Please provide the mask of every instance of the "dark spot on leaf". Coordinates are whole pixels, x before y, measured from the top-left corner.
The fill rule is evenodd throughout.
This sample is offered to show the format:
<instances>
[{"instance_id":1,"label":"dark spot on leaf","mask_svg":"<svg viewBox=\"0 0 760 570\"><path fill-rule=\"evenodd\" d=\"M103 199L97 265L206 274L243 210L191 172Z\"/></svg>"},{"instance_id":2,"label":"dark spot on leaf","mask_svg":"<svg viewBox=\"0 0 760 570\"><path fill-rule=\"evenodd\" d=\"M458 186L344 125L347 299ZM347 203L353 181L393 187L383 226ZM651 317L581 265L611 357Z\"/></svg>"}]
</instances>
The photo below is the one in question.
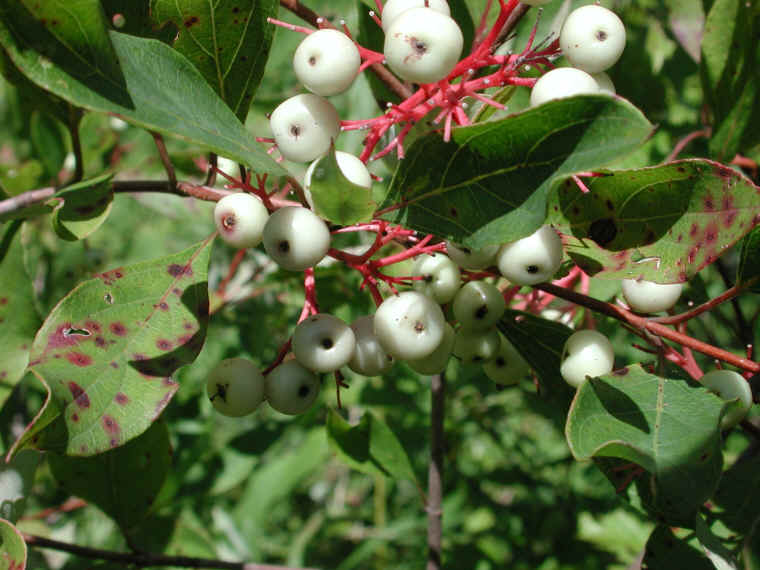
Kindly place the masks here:
<instances>
[{"instance_id":1,"label":"dark spot on leaf","mask_svg":"<svg viewBox=\"0 0 760 570\"><path fill-rule=\"evenodd\" d=\"M677 166L677 171L681 173L685 173L685 168L684 168L680 166L678 168Z\"/></svg>"},{"instance_id":2,"label":"dark spot on leaf","mask_svg":"<svg viewBox=\"0 0 760 570\"><path fill-rule=\"evenodd\" d=\"M195 329L195 325L192 323L188 321L187 321L183 323L183 328L186 330L193 330Z\"/></svg>"},{"instance_id":3,"label":"dark spot on leaf","mask_svg":"<svg viewBox=\"0 0 760 570\"><path fill-rule=\"evenodd\" d=\"M113 448L117 447L119 444L119 442L117 438L111 438L109 442L110 447Z\"/></svg>"},{"instance_id":4,"label":"dark spot on leaf","mask_svg":"<svg viewBox=\"0 0 760 570\"><path fill-rule=\"evenodd\" d=\"M120 432L120 427L117 421L111 416L107 414L102 417L102 424L105 431L113 435L118 435Z\"/></svg>"},{"instance_id":5,"label":"dark spot on leaf","mask_svg":"<svg viewBox=\"0 0 760 570\"><path fill-rule=\"evenodd\" d=\"M238 13L240 11L239 7L236 6L232 8L232 12L234 13Z\"/></svg>"},{"instance_id":6,"label":"dark spot on leaf","mask_svg":"<svg viewBox=\"0 0 760 570\"><path fill-rule=\"evenodd\" d=\"M622 368L620 369L614 370L613 369L612 374L616 376L624 376L628 374L630 369L626 368Z\"/></svg>"},{"instance_id":7,"label":"dark spot on leaf","mask_svg":"<svg viewBox=\"0 0 760 570\"><path fill-rule=\"evenodd\" d=\"M124 270L120 267L103 273L96 276L102 280L105 285L109 285L113 284L117 280L123 278L124 274Z\"/></svg>"},{"instance_id":8,"label":"dark spot on leaf","mask_svg":"<svg viewBox=\"0 0 760 570\"><path fill-rule=\"evenodd\" d=\"M116 369L120 367L119 366L117 362L113 361L111 361L110 364L111 367Z\"/></svg>"},{"instance_id":9,"label":"dark spot on leaf","mask_svg":"<svg viewBox=\"0 0 760 570\"><path fill-rule=\"evenodd\" d=\"M105 348L107 344L106 339L101 336L97 336L95 340L95 344L100 348Z\"/></svg>"},{"instance_id":10,"label":"dark spot on leaf","mask_svg":"<svg viewBox=\"0 0 760 570\"><path fill-rule=\"evenodd\" d=\"M66 353L65 358L71 363L79 367L83 367L91 365L93 361L91 357L85 354L76 351L73 351Z\"/></svg>"},{"instance_id":11,"label":"dark spot on leaf","mask_svg":"<svg viewBox=\"0 0 760 570\"><path fill-rule=\"evenodd\" d=\"M163 311L168 311L169 309L169 304L164 301L163 301L158 304L158 308Z\"/></svg>"},{"instance_id":12,"label":"dark spot on leaf","mask_svg":"<svg viewBox=\"0 0 760 570\"><path fill-rule=\"evenodd\" d=\"M610 218L605 218L603 219L595 220L589 228L589 237L600 246L604 247L613 241L617 235L618 230L614 220Z\"/></svg>"},{"instance_id":13,"label":"dark spot on leaf","mask_svg":"<svg viewBox=\"0 0 760 570\"><path fill-rule=\"evenodd\" d=\"M79 419L79 415L76 412L71 415L71 420L74 422L78 422L80 418Z\"/></svg>"},{"instance_id":14,"label":"dark spot on leaf","mask_svg":"<svg viewBox=\"0 0 760 570\"><path fill-rule=\"evenodd\" d=\"M5 305L9 302L8 301L7 297L1 297L0 300L0 306Z\"/></svg>"},{"instance_id":15,"label":"dark spot on leaf","mask_svg":"<svg viewBox=\"0 0 760 570\"><path fill-rule=\"evenodd\" d=\"M694 222L690 228L689 234L692 238L696 236L698 232L698 225L695 223Z\"/></svg>"},{"instance_id":16,"label":"dark spot on leaf","mask_svg":"<svg viewBox=\"0 0 760 570\"><path fill-rule=\"evenodd\" d=\"M693 264L695 262L697 254L700 248L700 244L696 244L691 250L690 248L687 258L687 260L689 264Z\"/></svg>"},{"instance_id":17,"label":"dark spot on leaf","mask_svg":"<svg viewBox=\"0 0 760 570\"><path fill-rule=\"evenodd\" d=\"M68 387L73 397L75 403L81 408L87 408L90 406L90 402L89 398L83 389L76 382L70 381L68 383Z\"/></svg>"},{"instance_id":18,"label":"dark spot on leaf","mask_svg":"<svg viewBox=\"0 0 760 570\"><path fill-rule=\"evenodd\" d=\"M119 392L115 395L114 400L115 402L120 405L126 405L129 401L129 399L127 395L122 392Z\"/></svg>"},{"instance_id":19,"label":"dark spot on leaf","mask_svg":"<svg viewBox=\"0 0 760 570\"><path fill-rule=\"evenodd\" d=\"M450 210L450 213L452 217L458 217L458 212L456 208L452 207Z\"/></svg>"},{"instance_id":20,"label":"dark spot on leaf","mask_svg":"<svg viewBox=\"0 0 760 570\"><path fill-rule=\"evenodd\" d=\"M607 199L606 202L606 207L611 211L615 210L614 209L614 205L612 201L613 200Z\"/></svg>"},{"instance_id":21,"label":"dark spot on leaf","mask_svg":"<svg viewBox=\"0 0 760 570\"><path fill-rule=\"evenodd\" d=\"M127 330L123 323L117 321L109 324L109 330L114 334L118 336L123 336L127 334Z\"/></svg>"},{"instance_id":22,"label":"dark spot on leaf","mask_svg":"<svg viewBox=\"0 0 760 570\"><path fill-rule=\"evenodd\" d=\"M178 288L173 288L172 291L173 294L177 296L181 296L182 292L182 290Z\"/></svg>"},{"instance_id":23,"label":"dark spot on leaf","mask_svg":"<svg viewBox=\"0 0 760 570\"><path fill-rule=\"evenodd\" d=\"M177 264L170 264L167 269L167 271L170 275L174 277L178 277L182 275L192 276L193 274L191 267L188 265L184 266Z\"/></svg>"},{"instance_id":24,"label":"dark spot on leaf","mask_svg":"<svg viewBox=\"0 0 760 570\"><path fill-rule=\"evenodd\" d=\"M156 341L156 346L161 350L162 350L166 351L171 349L172 347L172 343L168 340L164 339L160 339Z\"/></svg>"},{"instance_id":25,"label":"dark spot on leaf","mask_svg":"<svg viewBox=\"0 0 760 570\"><path fill-rule=\"evenodd\" d=\"M184 21L184 25L187 29L191 27L199 22L199 18L196 16L191 16Z\"/></svg>"},{"instance_id":26,"label":"dark spot on leaf","mask_svg":"<svg viewBox=\"0 0 760 570\"><path fill-rule=\"evenodd\" d=\"M714 203L712 197L709 196L704 199L704 206L707 211L712 211L714 208Z\"/></svg>"}]
</instances>

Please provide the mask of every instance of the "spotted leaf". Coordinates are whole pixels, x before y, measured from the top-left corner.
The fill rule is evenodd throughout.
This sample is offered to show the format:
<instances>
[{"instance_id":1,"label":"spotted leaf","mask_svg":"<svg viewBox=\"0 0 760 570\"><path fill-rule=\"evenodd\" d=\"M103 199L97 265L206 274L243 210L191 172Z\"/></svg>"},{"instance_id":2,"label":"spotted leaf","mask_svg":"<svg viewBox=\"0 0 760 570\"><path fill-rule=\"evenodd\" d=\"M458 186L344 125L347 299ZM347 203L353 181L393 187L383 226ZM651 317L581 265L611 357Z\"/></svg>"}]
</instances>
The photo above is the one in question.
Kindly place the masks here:
<instances>
[{"instance_id":1,"label":"spotted leaf","mask_svg":"<svg viewBox=\"0 0 760 570\"><path fill-rule=\"evenodd\" d=\"M6 520L0 518L0 570L23 570L26 568L27 554L26 544L21 534L16 527Z\"/></svg>"},{"instance_id":2,"label":"spotted leaf","mask_svg":"<svg viewBox=\"0 0 760 570\"><path fill-rule=\"evenodd\" d=\"M723 165L708 160L685 160L659 166L632 170L602 173L601 177L585 179L590 192L584 194L571 179L564 182L555 191L550 202L550 219L566 237L566 251L581 268L591 275L608 278L642 278L659 282L684 282L714 261L755 226L760 220L760 189L744 176Z\"/></svg>"},{"instance_id":3,"label":"spotted leaf","mask_svg":"<svg viewBox=\"0 0 760 570\"><path fill-rule=\"evenodd\" d=\"M37 334L30 357L30 369L49 390L49 396L39 418L29 426L10 452L27 446L73 455L89 456L121 445L145 431L160 414L179 387L171 376L177 368L194 360L205 341L208 313L207 272L211 238L169 257L110 270L80 284L55 307Z\"/></svg>"}]
</instances>

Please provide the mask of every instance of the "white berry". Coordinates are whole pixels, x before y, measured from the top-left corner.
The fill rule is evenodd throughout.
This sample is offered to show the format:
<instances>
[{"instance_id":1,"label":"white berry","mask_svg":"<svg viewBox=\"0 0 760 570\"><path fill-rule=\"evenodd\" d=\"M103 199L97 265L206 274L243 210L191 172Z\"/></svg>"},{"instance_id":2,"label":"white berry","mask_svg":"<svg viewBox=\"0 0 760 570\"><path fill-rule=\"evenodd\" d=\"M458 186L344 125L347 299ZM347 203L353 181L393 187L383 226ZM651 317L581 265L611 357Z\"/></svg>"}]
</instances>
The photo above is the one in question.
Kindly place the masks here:
<instances>
[{"instance_id":1,"label":"white berry","mask_svg":"<svg viewBox=\"0 0 760 570\"><path fill-rule=\"evenodd\" d=\"M533 86L530 97L530 104L534 107L551 100L585 94L598 94L600 90L598 84L591 75L582 70L569 67L552 69L540 77Z\"/></svg>"},{"instance_id":2,"label":"white berry","mask_svg":"<svg viewBox=\"0 0 760 570\"><path fill-rule=\"evenodd\" d=\"M500 347L495 357L490 360L483 365L483 369L485 373L490 379L498 384L505 385L513 385L518 383L528 372L530 368L528 364L514 346L505 337L500 337Z\"/></svg>"},{"instance_id":3,"label":"white berry","mask_svg":"<svg viewBox=\"0 0 760 570\"><path fill-rule=\"evenodd\" d=\"M402 13L410 9L415 8L425 7L426 0L389 0L383 4L381 16L382 22L382 29L386 33L392 22ZM450 9L446 0L427 0L429 8L450 17Z\"/></svg>"},{"instance_id":4,"label":"white berry","mask_svg":"<svg viewBox=\"0 0 760 570\"><path fill-rule=\"evenodd\" d=\"M561 239L549 225L540 228L531 235L516 241L503 245L496 256L496 263L502 275L516 285L531 285L550 280L561 265L563 252Z\"/></svg>"},{"instance_id":5,"label":"white berry","mask_svg":"<svg viewBox=\"0 0 760 570\"><path fill-rule=\"evenodd\" d=\"M329 150L331 142L336 139L340 131L340 119L335 107L328 101L322 97L312 94L300 94L283 101L270 115L270 125L277 147L284 158L297 162L306 162L314 160Z\"/></svg>"},{"instance_id":6,"label":"white berry","mask_svg":"<svg viewBox=\"0 0 760 570\"><path fill-rule=\"evenodd\" d=\"M356 346L352 357L348 364L349 368L359 374L366 376L376 376L384 374L392 367L394 360L383 348L374 332L374 314L357 318L351 325L356 341Z\"/></svg>"},{"instance_id":7,"label":"white berry","mask_svg":"<svg viewBox=\"0 0 760 570\"><path fill-rule=\"evenodd\" d=\"M395 18L386 32L384 46L384 53L388 66L402 79L417 83L433 83L445 78L453 69L458 61L463 48L463 35L458 25L452 18L430 8L421 7L404 11Z\"/></svg>"},{"instance_id":8,"label":"white berry","mask_svg":"<svg viewBox=\"0 0 760 570\"><path fill-rule=\"evenodd\" d=\"M445 319L441 308L432 299L421 293L414 291L407 291L386 298L377 309L374 318L374 331L383 348L396 359L420 359L432 353L441 342L444 332Z\"/></svg>"},{"instance_id":9,"label":"white berry","mask_svg":"<svg viewBox=\"0 0 760 570\"><path fill-rule=\"evenodd\" d=\"M480 363L488 361L496 356L500 347L500 338L498 332L494 327L483 331L472 331L464 328L456 331L453 353L457 357L465 364Z\"/></svg>"},{"instance_id":10,"label":"white berry","mask_svg":"<svg viewBox=\"0 0 760 570\"><path fill-rule=\"evenodd\" d=\"M592 74L592 76L597 83L599 88L600 92L612 94L612 95L616 94L616 90L614 84L609 76L606 72L602 71L597 73Z\"/></svg>"},{"instance_id":11,"label":"white berry","mask_svg":"<svg viewBox=\"0 0 760 570\"><path fill-rule=\"evenodd\" d=\"M683 286L681 283L669 284L659 284L651 281L628 279L622 280L622 291L626 301L632 310L642 313L655 313L667 310L674 306L682 292Z\"/></svg>"},{"instance_id":12,"label":"white berry","mask_svg":"<svg viewBox=\"0 0 760 570\"><path fill-rule=\"evenodd\" d=\"M703 375L700 380L701 384L725 400L733 400L738 399L738 403L733 407L729 408L728 412L721 418L721 429L725 430L734 426L746 417L752 405L752 394L748 381L738 373L730 370L713 370Z\"/></svg>"},{"instance_id":13,"label":"white berry","mask_svg":"<svg viewBox=\"0 0 760 570\"><path fill-rule=\"evenodd\" d=\"M264 228L263 235L263 241L264 247L270 257L283 269L294 271L301 271L317 264L326 254L330 246L330 232L325 222L310 210L306 208L295 206L288 206L276 210L269 218Z\"/></svg>"},{"instance_id":14,"label":"white berry","mask_svg":"<svg viewBox=\"0 0 760 570\"><path fill-rule=\"evenodd\" d=\"M474 249L447 241L446 243L447 253L452 260L460 267L466 269L483 269L493 265L496 254L500 246L497 244L484 246L482 249Z\"/></svg>"},{"instance_id":15,"label":"white berry","mask_svg":"<svg viewBox=\"0 0 760 570\"><path fill-rule=\"evenodd\" d=\"M263 401L265 397L265 383L263 375L253 363L243 358L231 358L220 362L210 373L207 380L207 394L214 408L224 415L234 417L244 416L254 411Z\"/></svg>"},{"instance_id":16,"label":"white berry","mask_svg":"<svg viewBox=\"0 0 760 570\"><path fill-rule=\"evenodd\" d=\"M420 359L411 359L406 361L407 365L419 374L431 375L443 372L446 368L454 347L455 337L455 333L452 327L446 322L444 329L442 340L432 353Z\"/></svg>"},{"instance_id":17,"label":"white berry","mask_svg":"<svg viewBox=\"0 0 760 570\"><path fill-rule=\"evenodd\" d=\"M361 62L359 50L351 39L344 33L334 29L324 28L309 34L299 45L294 54L293 65L295 73L299 81L310 91L318 95L325 96L334 95L345 91L352 83L358 72Z\"/></svg>"},{"instance_id":18,"label":"white berry","mask_svg":"<svg viewBox=\"0 0 760 570\"><path fill-rule=\"evenodd\" d=\"M341 151L335 151L336 161L341 172L349 182L364 188L370 189L372 185L372 180L371 175L365 164L356 155ZM304 188L307 202L310 206L314 207L311 189L312 182L316 176L317 180L322 174L320 165L326 157L322 156L311 163L306 171L304 178Z\"/></svg>"},{"instance_id":19,"label":"white berry","mask_svg":"<svg viewBox=\"0 0 760 570\"><path fill-rule=\"evenodd\" d=\"M261 241L264 226L269 216L267 209L259 198L247 193L240 192L225 196L217 202L214 211L214 218L217 229L222 239L227 243L238 248L248 248L257 246Z\"/></svg>"},{"instance_id":20,"label":"white berry","mask_svg":"<svg viewBox=\"0 0 760 570\"><path fill-rule=\"evenodd\" d=\"M559 40L562 51L572 66L590 73L596 73L607 69L617 62L623 51L626 41L626 34L624 24L615 13L608 9L594 4L580 7L569 14L562 27Z\"/></svg>"},{"instance_id":21,"label":"white berry","mask_svg":"<svg viewBox=\"0 0 760 570\"><path fill-rule=\"evenodd\" d=\"M352 329L340 319L330 314L321 313L309 317L299 323L294 332L292 342L292 350L297 361L305 367L316 372L332 372L347 364L353 355L355 347L355 337Z\"/></svg>"},{"instance_id":22,"label":"white berry","mask_svg":"<svg viewBox=\"0 0 760 570\"><path fill-rule=\"evenodd\" d=\"M564 346L560 372L564 380L574 387L579 387L585 380L587 376L595 377L607 374L613 370L614 362L614 351L612 345L605 335L595 330L582 330L574 333L568 338Z\"/></svg>"},{"instance_id":23,"label":"white berry","mask_svg":"<svg viewBox=\"0 0 760 570\"><path fill-rule=\"evenodd\" d=\"M473 331L489 329L497 323L504 313L506 306L503 295L496 286L484 281L470 281L459 290L454 299L452 308L455 319L460 323L463 328Z\"/></svg>"},{"instance_id":24,"label":"white berry","mask_svg":"<svg viewBox=\"0 0 760 570\"><path fill-rule=\"evenodd\" d=\"M292 415L303 413L311 406L319 394L320 384L318 377L312 372L295 360L288 360L275 368L265 377L265 385L267 400L272 408L282 413Z\"/></svg>"},{"instance_id":25,"label":"white berry","mask_svg":"<svg viewBox=\"0 0 760 570\"><path fill-rule=\"evenodd\" d=\"M434 253L430 255L422 255L415 259L411 274L413 276L422 276L423 279L414 281L414 288L432 298L439 304L445 304L452 300L461 286L461 276L459 268L449 257L441 253Z\"/></svg>"}]
</instances>

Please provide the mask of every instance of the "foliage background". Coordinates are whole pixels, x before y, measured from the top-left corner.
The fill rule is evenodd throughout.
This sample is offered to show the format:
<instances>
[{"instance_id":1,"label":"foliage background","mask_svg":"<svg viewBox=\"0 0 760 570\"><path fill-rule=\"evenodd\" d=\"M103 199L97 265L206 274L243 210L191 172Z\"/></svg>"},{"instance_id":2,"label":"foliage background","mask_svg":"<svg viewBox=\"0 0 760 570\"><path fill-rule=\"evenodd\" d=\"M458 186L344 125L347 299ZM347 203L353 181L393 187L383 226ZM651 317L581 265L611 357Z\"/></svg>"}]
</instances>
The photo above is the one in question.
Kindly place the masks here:
<instances>
[{"instance_id":1,"label":"foliage background","mask_svg":"<svg viewBox=\"0 0 760 570\"><path fill-rule=\"evenodd\" d=\"M40 463L19 529L91 546L121 550L128 546L169 553L347 570L357 568L420 568L425 562L426 517L415 483L352 471L328 446L324 427L328 410L337 406L332 381L327 382L320 402L301 418L287 418L264 407L248 418L230 419L214 414L203 392L206 373L222 358L245 356L265 366L291 332L303 302L300 278L273 270L260 252L248 252L241 269L241 275L263 274L253 289L241 279L230 284L233 301L222 305L212 296L213 315L205 345L197 361L178 372L179 391L164 414L172 447L171 468L148 518L123 532L95 505L39 518L33 514L65 502L73 491L60 485L47 462ZM654 525L632 502L622 502L608 481L594 466L573 461L564 438L564 419L536 397L531 383L502 391L475 368L460 367L453 359L446 374L449 381L444 509L444 545L448 568L509 569L626 569L637 559ZM211 204L173 195L117 195L106 225L84 241L66 242L57 238L44 216L24 226L25 267L32 279L40 319L79 282L97 272L174 253L212 233ZM619 93L637 105L659 129L639 151L621 160L615 167L638 167L662 162L682 136L700 127L703 100L697 64L672 31L679 11L701 11L700 2L620 1L602 3L618 12L627 26L628 42L623 57L610 73ZM10 194L46 185L65 167L70 144L60 122L29 107L13 86L3 82L0 92L0 184ZM424 484L428 460L429 383L401 365L383 379L348 376L349 389L341 393L346 416L355 421L367 409L390 424L409 454L415 475ZM149 133L90 112L80 125L87 175L95 175L112 166L121 178L161 178L164 174ZM300 36L277 28L271 56L245 127L258 136L267 130L266 115L283 99L300 91L289 63ZM695 322L694 334L732 351L757 340L758 302L744 295L738 302L753 334L737 329L736 308L725 306ZM358 290L358 278L336 266L316 272L321 306L348 321L371 310L371 299ZM27 377L0 412L0 426L5 450L42 402L38 384ZM717 295L734 276L739 255L734 250L691 281L681 306ZM343 117L366 117L378 113L365 76L345 94L332 99ZM624 328L600 318L597 326L613 338L619 364L638 362L643 357ZM193 158L203 153L188 143L166 140L180 178L202 178ZM334 21L344 17L352 30L358 30L358 8L352 1L308 1L309 6ZM61 555L32 551L29 568L111 568L107 563L88 563ZM212 251L209 284L213 292L235 252L218 242ZM739 432L726 441L726 460L729 465L749 444ZM618 293L614 282L592 282L592 295L606 300ZM361 134L341 135L338 148L357 153L361 143ZM707 156L707 142L698 138L688 149L688 155ZM371 168L387 181L394 166L390 159ZM527 91L518 90L509 111L527 105ZM467 2L476 19L485 2ZM760 145L744 154L760 161ZM550 24L552 8L547 8L541 26ZM109 482L114 475L104 468L99 474Z\"/></svg>"}]
</instances>

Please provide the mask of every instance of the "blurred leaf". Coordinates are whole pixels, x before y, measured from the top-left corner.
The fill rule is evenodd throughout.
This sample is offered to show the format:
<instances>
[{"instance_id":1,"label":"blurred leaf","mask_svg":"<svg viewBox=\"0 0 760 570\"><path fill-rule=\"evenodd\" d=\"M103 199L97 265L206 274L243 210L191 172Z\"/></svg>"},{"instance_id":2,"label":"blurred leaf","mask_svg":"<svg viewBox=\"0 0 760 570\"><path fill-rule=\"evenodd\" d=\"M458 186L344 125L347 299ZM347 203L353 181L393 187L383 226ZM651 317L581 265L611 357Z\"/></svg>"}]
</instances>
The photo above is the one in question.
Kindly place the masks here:
<instances>
[{"instance_id":1,"label":"blurred leaf","mask_svg":"<svg viewBox=\"0 0 760 570\"><path fill-rule=\"evenodd\" d=\"M417 480L406 452L396 436L387 424L378 418L370 411L366 411L357 425L352 426L341 417L336 411L331 409L327 418L327 428L328 442L343 461L353 468L368 474L376 474L397 479L407 479L417 483Z\"/></svg>"},{"instance_id":2,"label":"blurred leaf","mask_svg":"<svg viewBox=\"0 0 760 570\"><path fill-rule=\"evenodd\" d=\"M169 42L176 31L167 26L163 31L158 31L153 28L150 15L150 0L100 0L104 12L114 28L121 32L142 37L156 37ZM119 26L114 24L114 16L119 20Z\"/></svg>"},{"instance_id":3,"label":"blurred leaf","mask_svg":"<svg viewBox=\"0 0 760 570\"><path fill-rule=\"evenodd\" d=\"M685 160L658 166L625 171L607 172L585 181L591 192L585 194L569 179L552 194L550 204L551 220L567 237L565 250L584 271L594 276L615 279L640 277L657 282L684 282L714 261L743 236L760 220L760 202L757 198L760 189L748 179L730 168L708 160Z\"/></svg>"},{"instance_id":4,"label":"blurred leaf","mask_svg":"<svg viewBox=\"0 0 760 570\"><path fill-rule=\"evenodd\" d=\"M61 124L50 115L45 112L35 111L30 118L30 138L36 154L44 165L48 176L55 177L62 168L67 152L68 134Z\"/></svg>"},{"instance_id":5,"label":"blurred leaf","mask_svg":"<svg viewBox=\"0 0 760 570\"><path fill-rule=\"evenodd\" d=\"M715 570L707 558L696 548L673 534L672 530L666 526L658 526L652 533L647 543L645 553L641 567L650 570Z\"/></svg>"},{"instance_id":6,"label":"blurred leaf","mask_svg":"<svg viewBox=\"0 0 760 570\"><path fill-rule=\"evenodd\" d=\"M706 99L714 113L713 137L710 142L711 155L720 160L731 160L739 148L745 131L749 128L753 117L760 122L760 100L757 96L758 89L757 64L757 37L758 21L751 3L740 0L715 0L706 17L701 49L701 73ZM754 131L752 141L760 141L760 136Z\"/></svg>"},{"instance_id":7,"label":"blurred leaf","mask_svg":"<svg viewBox=\"0 0 760 570\"><path fill-rule=\"evenodd\" d=\"M154 40L139 38L110 31L110 37L119 60L126 85L105 96L93 90L65 70L31 49L34 44L20 40L11 33L4 18L0 18L0 42L15 65L32 81L73 104L95 111L113 113L141 127L164 134L180 137L222 155L248 165L260 173L284 174L284 170L270 158L190 62L172 48Z\"/></svg>"},{"instance_id":8,"label":"blurred leaf","mask_svg":"<svg viewBox=\"0 0 760 570\"><path fill-rule=\"evenodd\" d=\"M30 370L51 390L42 413L44 421L34 421L14 445L15 450L27 447L51 450L69 455L90 456L121 445L145 431L160 414L179 386L171 376L177 368L194 360L204 343L208 317L208 299L207 272L211 242L210 238L181 252L168 257L110 270L80 284L56 305L37 334L31 355Z\"/></svg>"},{"instance_id":9,"label":"blurred leaf","mask_svg":"<svg viewBox=\"0 0 760 570\"><path fill-rule=\"evenodd\" d=\"M309 189L313 200L316 213L329 221L342 225L351 225L356 223L370 221L377 205L372 199L371 191L348 180L341 170L338 164L334 144L331 144L329 152L320 159L312 174Z\"/></svg>"},{"instance_id":10,"label":"blurred leaf","mask_svg":"<svg viewBox=\"0 0 760 570\"><path fill-rule=\"evenodd\" d=\"M30 348L39 324L39 320L34 303L34 295L31 280L27 274L24 265L24 255L18 223L13 223L0 227L0 243L2 248L8 239L8 247L7 252L0 251L0 407L4 404L14 387L21 379L29 361Z\"/></svg>"},{"instance_id":11,"label":"blurred leaf","mask_svg":"<svg viewBox=\"0 0 760 570\"><path fill-rule=\"evenodd\" d=\"M116 521L122 529L128 530L141 523L150 509L171 466L171 449L166 421L158 420L139 436L118 448L87 458L76 458L51 453L47 456L53 475L68 493L75 495L95 504Z\"/></svg>"},{"instance_id":12,"label":"blurred leaf","mask_svg":"<svg viewBox=\"0 0 760 570\"><path fill-rule=\"evenodd\" d=\"M26 568L27 556L27 551L26 544L20 532L11 523L4 519L0 519L0 570L23 570Z\"/></svg>"},{"instance_id":13,"label":"blurred leaf","mask_svg":"<svg viewBox=\"0 0 760 570\"><path fill-rule=\"evenodd\" d=\"M0 165L0 184L2 184L4 191L11 196L20 194L36 187L44 174L44 167L38 160L28 160L19 164L5 168ZM16 214L25 216L28 215L28 211L18 212L0 217L0 221L10 218L12 219Z\"/></svg>"},{"instance_id":14,"label":"blurred leaf","mask_svg":"<svg viewBox=\"0 0 760 570\"><path fill-rule=\"evenodd\" d=\"M559 372L564 344L573 331L565 325L525 312L507 309L503 317L497 324L499 330L515 347L536 373L540 380L540 396L559 402L565 412L568 408L576 391L564 381Z\"/></svg>"},{"instance_id":15,"label":"blurred leaf","mask_svg":"<svg viewBox=\"0 0 760 570\"><path fill-rule=\"evenodd\" d=\"M10 463L0 462L0 519L5 519L14 524L24 512L25 505L27 497L31 495L36 470L43 455L33 450L26 450L16 455Z\"/></svg>"},{"instance_id":16,"label":"blurred leaf","mask_svg":"<svg viewBox=\"0 0 760 570\"><path fill-rule=\"evenodd\" d=\"M732 554L720 540L712 531L701 515L697 515L696 520L696 535L705 550L706 555L716 569L717 570L738 570L738 566Z\"/></svg>"},{"instance_id":17,"label":"blurred leaf","mask_svg":"<svg viewBox=\"0 0 760 570\"><path fill-rule=\"evenodd\" d=\"M722 522L728 527L738 533L745 534L752 533L760 517L760 480L758 476L760 469L760 449L754 446L747 450L723 475L719 486L715 494L714 500L724 511L719 515Z\"/></svg>"},{"instance_id":18,"label":"blurred leaf","mask_svg":"<svg viewBox=\"0 0 760 570\"><path fill-rule=\"evenodd\" d=\"M567 419L566 434L571 451L577 460L615 457L638 464L650 474L637 479L637 487L647 510L660 521L692 528L697 509L712 495L720 478L723 459L720 446L719 420L725 403L705 389L679 379L667 379L645 372L639 364L583 383L578 390Z\"/></svg>"},{"instance_id":19,"label":"blurred leaf","mask_svg":"<svg viewBox=\"0 0 760 570\"><path fill-rule=\"evenodd\" d=\"M471 16L469 9L465 0L449 0L448 2L451 13L451 18L456 21L462 32L464 41L463 43L462 58L469 54L471 50L475 32L475 24Z\"/></svg>"},{"instance_id":20,"label":"blurred leaf","mask_svg":"<svg viewBox=\"0 0 760 570\"><path fill-rule=\"evenodd\" d=\"M54 209L52 220L52 225L60 238L70 241L75 241L87 237L99 228L107 218L110 212L113 198L110 182L113 175L108 173L92 179L86 180L67 187L57 192L54 197L62 200Z\"/></svg>"},{"instance_id":21,"label":"blurred leaf","mask_svg":"<svg viewBox=\"0 0 760 570\"><path fill-rule=\"evenodd\" d=\"M739 262L737 268L736 283L739 284L753 278L760 276L760 227L755 227L746 235L741 245L741 250ZM760 284L756 284L749 289L755 292L760 292Z\"/></svg>"},{"instance_id":22,"label":"blurred leaf","mask_svg":"<svg viewBox=\"0 0 760 570\"><path fill-rule=\"evenodd\" d=\"M477 248L487 244L508 242L529 235L545 221L548 191L555 181L575 172L598 168L637 147L651 134L652 126L638 110L624 100L598 95L587 95L553 101L501 120L453 129L451 142L445 143L437 132L415 140L394 176L382 207L402 206L385 214L385 218L423 232L430 232Z\"/></svg>"},{"instance_id":23,"label":"blurred leaf","mask_svg":"<svg viewBox=\"0 0 760 570\"><path fill-rule=\"evenodd\" d=\"M205 0L186 0L181 4L173 0L151 0L151 16L155 24L160 26L169 21L174 23L178 31L173 42L173 47L192 62L218 94L228 105L243 123L262 77L276 26L267 22L267 17L276 17L279 4L278 0L219 0L213 4Z\"/></svg>"},{"instance_id":24,"label":"blurred leaf","mask_svg":"<svg viewBox=\"0 0 760 570\"><path fill-rule=\"evenodd\" d=\"M0 0L0 18L18 43L36 52L36 59L41 56L93 91L121 105L129 106L131 102L126 90L126 82L108 33L106 19L98 0L47 0L42 2L38 0ZM25 68L16 62L23 73Z\"/></svg>"},{"instance_id":25,"label":"blurred leaf","mask_svg":"<svg viewBox=\"0 0 760 570\"><path fill-rule=\"evenodd\" d=\"M680 45L695 62L699 62L701 45L705 19L701 0L665 0L669 12L668 23L675 37Z\"/></svg>"}]
</instances>

